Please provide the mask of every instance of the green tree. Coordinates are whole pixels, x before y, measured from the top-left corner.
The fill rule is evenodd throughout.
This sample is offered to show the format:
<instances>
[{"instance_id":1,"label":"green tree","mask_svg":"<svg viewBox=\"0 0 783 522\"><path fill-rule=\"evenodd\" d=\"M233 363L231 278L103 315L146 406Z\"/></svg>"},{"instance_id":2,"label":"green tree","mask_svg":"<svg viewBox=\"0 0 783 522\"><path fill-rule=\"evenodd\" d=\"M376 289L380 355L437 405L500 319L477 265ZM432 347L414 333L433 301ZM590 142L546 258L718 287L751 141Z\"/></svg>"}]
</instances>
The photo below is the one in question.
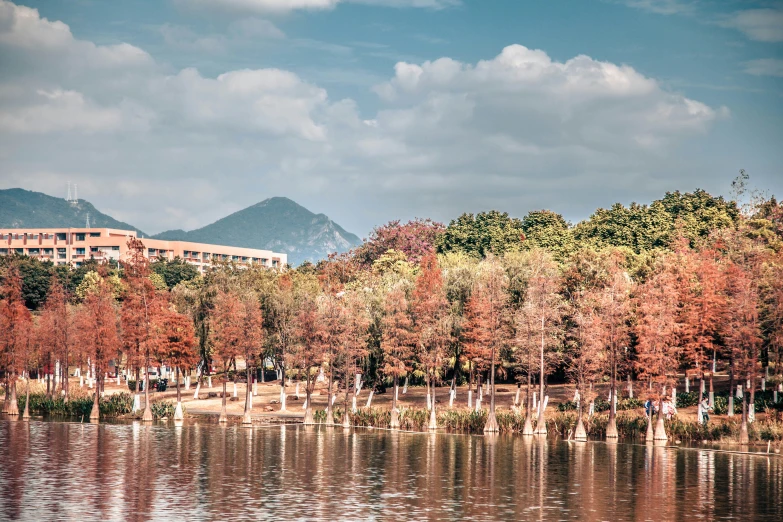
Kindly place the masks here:
<instances>
[{"instance_id":1,"label":"green tree","mask_svg":"<svg viewBox=\"0 0 783 522\"><path fill-rule=\"evenodd\" d=\"M491 211L479 213L475 216L471 213L466 213L451 221L443 234L438 237L437 248L439 253L443 253L459 251L479 257L484 257L488 254L500 255L506 252L520 250L525 239L523 223L519 219L509 217L508 213L491 210Z\"/></svg>"},{"instance_id":2,"label":"green tree","mask_svg":"<svg viewBox=\"0 0 783 522\"><path fill-rule=\"evenodd\" d=\"M159 259L149 265L152 272L162 277L169 291L181 282L191 280L200 276L197 268L179 257L175 257L173 260Z\"/></svg>"}]
</instances>

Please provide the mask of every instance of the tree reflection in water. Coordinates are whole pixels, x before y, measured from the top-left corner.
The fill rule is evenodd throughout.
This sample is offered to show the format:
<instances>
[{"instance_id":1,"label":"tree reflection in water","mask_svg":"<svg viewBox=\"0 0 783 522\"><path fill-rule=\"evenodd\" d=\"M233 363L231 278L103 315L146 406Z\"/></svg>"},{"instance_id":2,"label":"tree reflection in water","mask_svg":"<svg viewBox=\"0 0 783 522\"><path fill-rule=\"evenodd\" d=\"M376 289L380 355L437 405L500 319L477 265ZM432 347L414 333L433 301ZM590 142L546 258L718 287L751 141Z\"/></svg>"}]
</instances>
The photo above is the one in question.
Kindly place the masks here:
<instances>
[{"instance_id":1,"label":"tree reflection in water","mask_svg":"<svg viewBox=\"0 0 783 522\"><path fill-rule=\"evenodd\" d=\"M783 521L783 459L779 456L752 456L642 445L569 442L517 436L477 436L298 426L252 427L222 426L202 420L173 424L90 424L5 420L0 421L0 518L110 520L258 518L358 519L379 518L422 519L547 520L556 519L661 520L733 518Z\"/></svg>"}]
</instances>

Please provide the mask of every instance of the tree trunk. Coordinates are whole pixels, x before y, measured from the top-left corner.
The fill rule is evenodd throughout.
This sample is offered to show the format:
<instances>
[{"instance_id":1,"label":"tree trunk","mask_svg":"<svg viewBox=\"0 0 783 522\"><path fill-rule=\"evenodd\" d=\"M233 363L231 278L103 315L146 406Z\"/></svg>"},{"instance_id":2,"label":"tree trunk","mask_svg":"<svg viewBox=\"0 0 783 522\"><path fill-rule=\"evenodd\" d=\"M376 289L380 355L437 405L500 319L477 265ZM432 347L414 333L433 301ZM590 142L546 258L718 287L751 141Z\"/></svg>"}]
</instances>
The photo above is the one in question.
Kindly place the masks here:
<instances>
[{"instance_id":1,"label":"tree trunk","mask_svg":"<svg viewBox=\"0 0 783 522\"><path fill-rule=\"evenodd\" d=\"M12 374L10 378L10 386L9 403L8 407L7 414L12 415L18 415L19 413L17 394L16 387L16 375Z\"/></svg>"},{"instance_id":2,"label":"tree trunk","mask_svg":"<svg viewBox=\"0 0 783 522\"><path fill-rule=\"evenodd\" d=\"M282 412L286 411L286 404L285 381L285 372L283 367L281 365L281 372L280 395L280 402L281 406L280 411Z\"/></svg>"},{"instance_id":3,"label":"tree trunk","mask_svg":"<svg viewBox=\"0 0 783 522\"><path fill-rule=\"evenodd\" d=\"M64 402L67 403L69 399L69 355L67 347L64 354L64 359L62 383L62 388L64 392Z\"/></svg>"},{"instance_id":4,"label":"tree trunk","mask_svg":"<svg viewBox=\"0 0 783 522\"><path fill-rule=\"evenodd\" d=\"M611 358L613 358L612 367L610 387L610 398L609 419L606 432L607 439L618 439L618 434L615 416L615 405L616 383L616 365L614 361L614 353Z\"/></svg>"},{"instance_id":5,"label":"tree trunk","mask_svg":"<svg viewBox=\"0 0 783 522\"><path fill-rule=\"evenodd\" d=\"M473 405L472 402L473 389L472 391L474 377L474 373L472 363L469 362L470 368L469 366L469 371L468 394L468 408L472 408Z\"/></svg>"},{"instance_id":6,"label":"tree trunk","mask_svg":"<svg viewBox=\"0 0 783 522\"><path fill-rule=\"evenodd\" d=\"M493 343L491 353L491 367L490 371L491 373L489 381L491 387L490 394L490 408L488 417L484 429L484 433L497 433L499 429L495 414L495 388L494 384L495 380L495 347Z\"/></svg>"},{"instance_id":7,"label":"tree trunk","mask_svg":"<svg viewBox=\"0 0 783 522\"><path fill-rule=\"evenodd\" d=\"M544 385L545 377L544 354L545 343L544 332L544 319L542 315L541 324L541 337L540 356L539 395L539 408L538 417L536 423L535 434L546 436L547 432L544 409L545 405L544 399L545 395Z\"/></svg>"},{"instance_id":8,"label":"tree trunk","mask_svg":"<svg viewBox=\"0 0 783 522\"><path fill-rule=\"evenodd\" d=\"M430 380L431 382L432 393L431 394L431 405L430 414L429 427L428 425L429 430L435 430L438 428L437 421L435 399L435 387L434 378Z\"/></svg>"},{"instance_id":9,"label":"tree trunk","mask_svg":"<svg viewBox=\"0 0 783 522\"><path fill-rule=\"evenodd\" d=\"M250 365L246 365L246 392L244 414L242 422L242 426L252 426L251 407L251 387L250 382L252 378Z\"/></svg>"},{"instance_id":10,"label":"tree trunk","mask_svg":"<svg viewBox=\"0 0 783 522\"><path fill-rule=\"evenodd\" d=\"M220 423L227 423L227 407L226 409L227 401L227 368L226 369L226 373L224 374L223 383L222 402L220 415L218 421Z\"/></svg>"},{"instance_id":11,"label":"tree trunk","mask_svg":"<svg viewBox=\"0 0 783 522\"><path fill-rule=\"evenodd\" d=\"M574 437L576 441L587 441L587 433L583 423L582 414L581 399L579 405L577 409L577 414L578 418L576 427Z\"/></svg>"},{"instance_id":12,"label":"tree trunk","mask_svg":"<svg viewBox=\"0 0 783 522\"><path fill-rule=\"evenodd\" d=\"M29 408L30 386L30 379L28 374L28 377L26 381L26 394L25 405L23 414L22 419L26 420L30 418Z\"/></svg>"},{"instance_id":13,"label":"tree trunk","mask_svg":"<svg viewBox=\"0 0 783 522\"><path fill-rule=\"evenodd\" d=\"M314 386L314 382L308 369L306 384L306 405L304 418L303 423L305 425L311 425L315 424L313 409L312 404L312 394Z\"/></svg>"},{"instance_id":14,"label":"tree trunk","mask_svg":"<svg viewBox=\"0 0 783 522\"><path fill-rule=\"evenodd\" d=\"M352 388L352 384L350 384L350 374L347 369L347 365L346 363L345 380L345 389L344 406L342 423L344 428L350 428L351 424L348 406L349 396L349 388Z\"/></svg>"},{"instance_id":15,"label":"tree trunk","mask_svg":"<svg viewBox=\"0 0 783 522\"><path fill-rule=\"evenodd\" d=\"M325 423L327 425L334 425L334 418L332 404L332 398L333 372L332 365L330 364L328 385L327 398L326 416Z\"/></svg>"},{"instance_id":16,"label":"tree trunk","mask_svg":"<svg viewBox=\"0 0 783 522\"><path fill-rule=\"evenodd\" d=\"M181 367L177 366L176 371L176 385L177 401L175 410L174 415L174 420L183 420L184 417L182 407L181 400L180 377L180 368Z\"/></svg>"},{"instance_id":17,"label":"tree trunk","mask_svg":"<svg viewBox=\"0 0 783 522\"><path fill-rule=\"evenodd\" d=\"M734 369L733 358L730 362L730 375L729 386L728 409L727 414L730 418L734 416L734 405L735 383Z\"/></svg>"},{"instance_id":18,"label":"tree trunk","mask_svg":"<svg viewBox=\"0 0 783 522\"><path fill-rule=\"evenodd\" d=\"M663 410L663 397L665 394L665 385L659 399L659 408L658 417L654 433L654 441L666 441L668 437L665 430Z\"/></svg>"},{"instance_id":19,"label":"tree trunk","mask_svg":"<svg viewBox=\"0 0 783 522\"><path fill-rule=\"evenodd\" d=\"M650 403L650 410L647 421L647 428L645 441L649 443L654 442L654 433L652 421L653 413L652 400Z\"/></svg>"},{"instance_id":20,"label":"tree trunk","mask_svg":"<svg viewBox=\"0 0 783 522\"><path fill-rule=\"evenodd\" d=\"M394 390L392 400L392 407L390 425L390 429L399 429L400 426L399 421L399 412L397 406L397 396L399 383L398 382L398 377L396 374L394 377Z\"/></svg>"},{"instance_id":21,"label":"tree trunk","mask_svg":"<svg viewBox=\"0 0 783 522\"><path fill-rule=\"evenodd\" d=\"M144 386L145 402L145 407L142 418L142 421L146 422L150 422L154 419L152 414L149 397L149 371L150 358L148 353L145 359L145 382Z\"/></svg>"},{"instance_id":22,"label":"tree trunk","mask_svg":"<svg viewBox=\"0 0 783 522\"><path fill-rule=\"evenodd\" d=\"M89 419L92 422L99 422L100 415L99 396L99 388L100 387L96 386L94 392L94 401L93 405Z\"/></svg>"},{"instance_id":23,"label":"tree trunk","mask_svg":"<svg viewBox=\"0 0 783 522\"><path fill-rule=\"evenodd\" d=\"M747 394L743 392L742 413L742 418L739 439L739 444L748 444L749 442L748 426L747 419L747 402L746 400Z\"/></svg>"},{"instance_id":24,"label":"tree trunk","mask_svg":"<svg viewBox=\"0 0 783 522\"><path fill-rule=\"evenodd\" d=\"M748 413L749 421L751 422L755 421L755 375L753 375L750 380L751 385L750 392L750 397L748 407Z\"/></svg>"},{"instance_id":25,"label":"tree trunk","mask_svg":"<svg viewBox=\"0 0 783 522\"><path fill-rule=\"evenodd\" d=\"M532 411L533 407L532 402L532 375L530 371L530 366L528 366L527 377L527 384L525 402L526 400L526 414L522 434L525 435L533 435L534 431L532 425Z\"/></svg>"}]
</instances>

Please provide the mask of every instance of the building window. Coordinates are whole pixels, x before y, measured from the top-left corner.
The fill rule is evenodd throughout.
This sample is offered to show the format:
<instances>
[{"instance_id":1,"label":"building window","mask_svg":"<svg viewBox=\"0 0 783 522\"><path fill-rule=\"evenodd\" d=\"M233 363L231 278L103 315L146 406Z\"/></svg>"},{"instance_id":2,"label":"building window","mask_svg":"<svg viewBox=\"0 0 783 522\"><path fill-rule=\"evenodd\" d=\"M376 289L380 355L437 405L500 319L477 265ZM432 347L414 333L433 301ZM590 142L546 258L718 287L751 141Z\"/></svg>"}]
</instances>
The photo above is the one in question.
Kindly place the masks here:
<instances>
[{"instance_id":1,"label":"building window","mask_svg":"<svg viewBox=\"0 0 783 522\"><path fill-rule=\"evenodd\" d=\"M56 233L55 235L57 240L63 240L63 241L67 239L67 234L65 233Z\"/></svg>"},{"instance_id":2,"label":"building window","mask_svg":"<svg viewBox=\"0 0 783 522\"><path fill-rule=\"evenodd\" d=\"M29 249L28 250L28 255L39 255L40 253L40 249L36 248L31 248Z\"/></svg>"},{"instance_id":3,"label":"building window","mask_svg":"<svg viewBox=\"0 0 783 522\"><path fill-rule=\"evenodd\" d=\"M210 253L206 253L206 252L202 254L202 260L204 261L208 261L210 258Z\"/></svg>"},{"instance_id":4,"label":"building window","mask_svg":"<svg viewBox=\"0 0 783 522\"><path fill-rule=\"evenodd\" d=\"M64 248L58 248L57 251L57 255L58 259L66 259L66 249Z\"/></svg>"},{"instance_id":5,"label":"building window","mask_svg":"<svg viewBox=\"0 0 783 522\"><path fill-rule=\"evenodd\" d=\"M85 233L77 233L76 236L76 241L84 241L86 236Z\"/></svg>"},{"instance_id":6,"label":"building window","mask_svg":"<svg viewBox=\"0 0 783 522\"><path fill-rule=\"evenodd\" d=\"M51 256L53 253L53 249L49 248L45 248L47 249L44 249L44 255Z\"/></svg>"},{"instance_id":7,"label":"building window","mask_svg":"<svg viewBox=\"0 0 783 522\"><path fill-rule=\"evenodd\" d=\"M76 255L85 255L85 248L76 248Z\"/></svg>"},{"instance_id":8,"label":"building window","mask_svg":"<svg viewBox=\"0 0 783 522\"><path fill-rule=\"evenodd\" d=\"M89 237L100 237L101 235L101 233L99 232L90 232Z\"/></svg>"},{"instance_id":9,"label":"building window","mask_svg":"<svg viewBox=\"0 0 783 522\"><path fill-rule=\"evenodd\" d=\"M77 268L82 266L83 263L81 262L76 262L75 265Z\"/></svg>"},{"instance_id":10,"label":"building window","mask_svg":"<svg viewBox=\"0 0 783 522\"><path fill-rule=\"evenodd\" d=\"M148 256L151 257L155 256L156 254L156 249L151 248L149 249L148 250Z\"/></svg>"},{"instance_id":11,"label":"building window","mask_svg":"<svg viewBox=\"0 0 783 522\"><path fill-rule=\"evenodd\" d=\"M112 246L112 251L119 251L120 249L120 247L118 246Z\"/></svg>"},{"instance_id":12,"label":"building window","mask_svg":"<svg viewBox=\"0 0 783 522\"><path fill-rule=\"evenodd\" d=\"M20 254L20 255L24 253L24 249L22 248L17 248L13 250L15 250L15 253Z\"/></svg>"},{"instance_id":13,"label":"building window","mask_svg":"<svg viewBox=\"0 0 783 522\"><path fill-rule=\"evenodd\" d=\"M98 252L98 247L90 247L90 251L93 252Z\"/></svg>"},{"instance_id":14,"label":"building window","mask_svg":"<svg viewBox=\"0 0 783 522\"><path fill-rule=\"evenodd\" d=\"M184 257L189 257L190 253L190 251L185 250L183 253Z\"/></svg>"},{"instance_id":15,"label":"building window","mask_svg":"<svg viewBox=\"0 0 783 522\"><path fill-rule=\"evenodd\" d=\"M0 248L0 255L7 255L8 253L8 249L6 248Z\"/></svg>"}]
</instances>

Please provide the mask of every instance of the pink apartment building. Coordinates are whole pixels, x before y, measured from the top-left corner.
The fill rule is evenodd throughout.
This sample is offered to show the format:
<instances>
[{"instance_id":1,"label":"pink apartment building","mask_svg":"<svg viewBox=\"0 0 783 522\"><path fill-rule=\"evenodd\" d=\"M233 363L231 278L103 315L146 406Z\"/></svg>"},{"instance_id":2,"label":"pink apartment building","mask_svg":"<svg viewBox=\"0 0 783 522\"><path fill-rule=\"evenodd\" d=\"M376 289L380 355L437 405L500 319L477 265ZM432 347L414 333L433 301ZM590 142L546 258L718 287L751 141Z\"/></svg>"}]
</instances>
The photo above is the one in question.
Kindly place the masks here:
<instances>
[{"instance_id":1,"label":"pink apartment building","mask_svg":"<svg viewBox=\"0 0 783 522\"><path fill-rule=\"evenodd\" d=\"M126 258L128 239L138 237L135 231L120 230L104 228L73 228L64 227L41 229L0 229L0 256L17 253L44 260L49 260L58 265L70 264L78 267L86 260L93 258L100 260L116 260L121 261ZM240 264L273 267L283 267L287 262L287 255L266 250L214 245L181 241L172 241L153 239L141 239L145 249L145 255L149 258L164 258L170 260L178 257L197 267L202 271L214 261L232 261Z\"/></svg>"}]
</instances>

